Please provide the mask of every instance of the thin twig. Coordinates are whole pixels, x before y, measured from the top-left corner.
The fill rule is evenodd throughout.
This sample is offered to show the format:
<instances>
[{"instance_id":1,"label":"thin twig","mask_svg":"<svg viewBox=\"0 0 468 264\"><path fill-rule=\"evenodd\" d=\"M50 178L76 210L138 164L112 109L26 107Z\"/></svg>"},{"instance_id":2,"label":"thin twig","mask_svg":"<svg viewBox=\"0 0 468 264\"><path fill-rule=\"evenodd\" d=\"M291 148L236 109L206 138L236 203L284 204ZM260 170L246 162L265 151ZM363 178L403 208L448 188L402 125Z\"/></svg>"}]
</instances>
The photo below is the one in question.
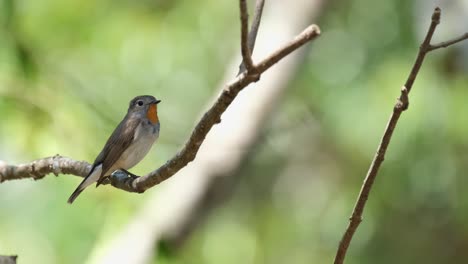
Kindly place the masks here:
<instances>
[{"instance_id":1,"label":"thin twig","mask_svg":"<svg viewBox=\"0 0 468 264\"><path fill-rule=\"evenodd\" d=\"M311 40L315 38L321 34L320 28L316 25L311 25L308 27L291 41L283 46L283 47L277 50L271 54L265 59L261 61L256 65L255 64L256 70L260 73L262 73L278 62L286 56L306 43Z\"/></svg>"},{"instance_id":2,"label":"thin twig","mask_svg":"<svg viewBox=\"0 0 468 264\"><path fill-rule=\"evenodd\" d=\"M401 94L393 108L393 112L388 122L383 136L378 147L376 154L371 164L361 189L347 228L340 242L334 261L335 264L342 264L346 255L346 253L354 234L362 220L362 215L372 187L381 165L383 161L394 130L401 115L408 107L409 102L408 95L411 89L421 67L427 53L440 47L445 47L454 44L468 37L461 37L451 41L443 42L443 46L439 44L432 47L430 43L435 30L440 21L441 10L437 7L433 12L431 24L424 40L420 47L418 55L406 82L401 90Z\"/></svg>"},{"instance_id":3,"label":"thin twig","mask_svg":"<svg viewBox=\"0 0 468 264\"><path fill-rule=\"evenodd\" d=\"M445 48L451 45L455 44L464 40L468 39L468 32L461 36L452 40L447 41L436 44L430 45L429 50L430 51L435 50L441 48Z\"/></svg>"},{"instance_id":4,"label":"thin twig","mask_svg":"<svg viewBox=\"0 0 468 264\"><path fill-rule=\"evenodd\" d=\"M251 51L249 47L249 43L248 38L249 38L248 25L248 13L246 0L240 0L239 2L240 8L241 30L241 50L243 61L243 63L245 67L247 72L252 72L254 68L254 67L251 55Z\"/></svg>"},{"instance_id":5,"label":"thin twig","mask_svg":"<svg viewBox=\"0 0 468 264\"><path fill-rule=\"evenodd\" d=\"M252 23L248 37L248 45L250 53L252 56L254 49L256 40L261 20L265 1L263 0L257 0L256 3L254 15ZM243 61L242 61L239 67L239 69L238 74L239 74L246 70L245 66Z\"/></svg>"},{"instance_id":6,"label":"thin twig","mask_svg":"<svg viewBox=\"0 0 468 264\"><path fill-rule=\"evenodd\" d=\"M265 0L257 0L256 3L254 15L249 33L248 40L248 46L251 54L252 54L254 49L257 36L262 16L264 5Z\"/></svg>"},{"instance_id":7,"label":"thin twig","mask_svg":"<svg viewBox=\"0 0 468 264\"><path fill-rule=\"evenodd\" d=\"M260 62L258 66L252 65L252 71L246 71L242 73L226 86L221 94L213 105L203 116L194 129L190 137L183 148L172 158L159 168L142 177L131 177L122 171L117 171L112 174L110 181L103 184L111 184L115 187L130 192L136 192L140 193L158 184L174 175L194 159L207 134L213 126L221 121L221 116L226 109L232 102L240 91L253 82L257 81L262 73L283 58L306 43L316 38L320 35L320 30L318 26L312 24L292 41ZM32 162L15 166L0 162L0 182L8 180L30 178L39 179L50 173L61 174L71 174L83 177L86 176L90 169L90 164L83 161L77 161L58 155L54 157L39 159ZM242 9L242 1L245 5L245 0L240 0ZM241 16L246 14L245 12L241 12Z\"/></svg>"}]
</instances>

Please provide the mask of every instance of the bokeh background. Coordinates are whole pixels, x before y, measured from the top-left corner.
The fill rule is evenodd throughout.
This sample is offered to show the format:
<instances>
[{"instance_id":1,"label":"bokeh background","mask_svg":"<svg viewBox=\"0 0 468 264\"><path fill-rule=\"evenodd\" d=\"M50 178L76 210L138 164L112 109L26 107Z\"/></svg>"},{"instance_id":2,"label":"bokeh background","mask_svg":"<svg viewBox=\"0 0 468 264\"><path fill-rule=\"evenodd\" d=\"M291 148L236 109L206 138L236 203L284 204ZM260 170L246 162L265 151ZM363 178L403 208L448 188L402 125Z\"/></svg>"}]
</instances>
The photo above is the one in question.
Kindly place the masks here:
<instances>
[{"instance_id":1,"label":"bokeh background","mask_svg":"<svg viewBox=\"0 0 468 264\"><path fill-rule=\"evenodd\" d=\"M468 3L464 1L411 1L333 0L323 2L306 21L320 25L323 34L318 40L302 49L297 68L280 100L275 102L250 147L242 150L242 161L221 182L212 185L187 224L177 236L161 237L152 245L150 263L331 263L367 169L373 156L401 86L406 79L430 20L431 11L437 4L443 8L442 21L434 38L437 43L467 31ZM57 154L91 162L125 112L130 99L139 94L152 94L161 99L160 116L162 127L160 140L145 160L131 171L141 175L164 163L181 147L200 115L216 95L233 59L239 57L238 1L98 0L65 1L53 0L0 0L0 160L14 164ZM403 114L370 197L362 223L350 247L346 263L460 263L468 258L468 194L466 190L468 165L468 41L428 55L410 96L410 109ZM8 181L0 184L0 254L18 254L20 263L95 263L97 254L144 209L142 205L163 189L164 184L139 195L126 193L107 186L89 189L70 207L65 201L81 179L74 176L48 176L41 180ZM274 26L288 25L288 16L273 16ZM290 2L277 0L286 11ZM171 207L172 200L162 206Z\"/></svg>"}]
</instances>

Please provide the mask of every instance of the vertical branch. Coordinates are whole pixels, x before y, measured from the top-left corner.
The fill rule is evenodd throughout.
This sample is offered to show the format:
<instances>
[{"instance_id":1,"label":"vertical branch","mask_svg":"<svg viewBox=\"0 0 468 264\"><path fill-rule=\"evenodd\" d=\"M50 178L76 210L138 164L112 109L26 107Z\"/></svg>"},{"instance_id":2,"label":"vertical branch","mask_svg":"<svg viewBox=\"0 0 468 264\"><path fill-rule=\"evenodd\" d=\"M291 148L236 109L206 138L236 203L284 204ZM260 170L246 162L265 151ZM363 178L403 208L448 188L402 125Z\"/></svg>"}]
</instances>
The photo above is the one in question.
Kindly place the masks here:
<instances>
[{"instance_id":1,"label":"vertical branch","mask_svg":"<svg viewBox=\"0 0 468 264\"><path fill-rule=\"evenodd\" d=\"M254 15L252 23L249 34L248 35L248 46L250 53L252 56L257 36L263 11L265 1L263 0L257 0L256 3ZM239 69L238 74L239 74L246 70L246 69L243 60L239 66Z\"/></svg>"},{"instance_id":2,"label":"vertical branch","mask_svg":"<svg viewBox=\"0 0 468 264\"><path fill-rule=\"evenodd\" d=\"M248 38L248 45L251 55L253 52L254 48L258 31L263 11L264 4L264 0L257 0L256 3L254 15Z\"/></svg>"},{"instance_id":3,"label":"vertical branch","mask_svg":"<svg viewBox=\"0 0 468 264\"><path fill-rule=\"evenodd\" d=\"M240 8L241 30L241 49L243 61L243 64L248 73L255 69L254 68L253 62L251 56L251 52L249 48L249 44L248 37L249 39L248 24L248 13L246 0L239 0Z\"/></svg>"},{"instance_id":4,"label":"vertical branch","mask_svg":"<svg viewBox=\"0 0 468 264\"><path fill-rule=\"evenodd\" d=\"M407 110L409 103L408 94L411 90L417 76L427 53L436 49L454 44L468 38L468 33L462 36L436 45L430 45L431 40L436 28L440 21L441 12L440 8L435 8L432 16L432 20L425 38L420 47L419 52L409 75L404 85L401 90L401 94L393 108L393 112L387 124L385 131L369 169L360 192L347 228L340 242L334 261L335 264L342 264L346 255L347 250L349 246L357 228L361 222L364 209L374 182L384 158L395 128L400 117L403 111Z\"/></svg>"}]
</instances>

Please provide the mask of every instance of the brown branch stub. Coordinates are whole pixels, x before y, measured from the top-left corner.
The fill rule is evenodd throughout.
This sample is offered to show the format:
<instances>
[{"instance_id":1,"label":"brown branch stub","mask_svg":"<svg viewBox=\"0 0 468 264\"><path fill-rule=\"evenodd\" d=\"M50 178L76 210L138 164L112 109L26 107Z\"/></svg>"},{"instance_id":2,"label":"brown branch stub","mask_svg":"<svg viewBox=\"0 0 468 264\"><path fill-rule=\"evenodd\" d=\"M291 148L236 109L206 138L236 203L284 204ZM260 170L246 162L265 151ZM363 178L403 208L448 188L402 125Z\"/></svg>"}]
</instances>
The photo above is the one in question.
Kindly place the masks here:
<instances>
[{"instance_id":1,"label":"brown branch stub","mask_svg":"<svg viewBox=\"0 0 468 264\"><path fill-rule=\"evenodd\" d=\"M394 111L404 111L408 109L409 103L408 90L404 85L401 89L401 94L399 98L398 97L397 102L394 107Z\"/></svg>"},{"instance_id":2,"label":"brown branch stub","mask_svg":"<svg viewBox=\"0 0 468 264\"><path fill-rule=\"evenodd\" d=\"M347 227L339 244L334 261L335 264L342 264L346 255L347 250L356 231L362 220L362 215L372 187L381 165L384 161L386 152L391 140L394 130L403 111L407 110L409 103L408 95L417 76L424 60L426 54L431 51L442 47L446 47L468 38L467 34L453 40L434 45L430 44L433 35L437 26L440 23L441 11L437 6L433 13L431 23L425 38L420 47L419 52L404 86L401 88L401 94L393 108L393 112L388 122L383 136L377 149L377 151L370 166L358 197Z\"/></svg>"},{"instance_id":3,"label":"brown branch stub","mask_svg":"<svg viewBox=\"0 0 468 264\"><path fill-rule=\"evenodd\" d=\"M433 23L438 24L440 23L441 15L441 9L439 7L435 7L435 9L434 10L431 18ZM430 41L429 39L429 41L428 44Z\"/></svg>"},{"instance_id":4,"label":"brown branch stub","mask_svg":"<svg viewBox=\"0 0 468 264\"><path fill-rule=\"evenodd\" d=\"M252 65L252 69L244 72L237 76L234 80L227 84L224 90L211 107L203 116L194 129L191 135L181 150L172 158L159 168L144 176L138 177L132 177L121 172L117 172L112 174L109 180L102 184L110 184L115 187L126 191L140 193L162 182L175 174L189 163L194 160L200 147L209 131L213 126L221 121L221 116L227 108L233 101L241 90L259 79L260 75L267 70L273 65L306 43L316 38L320 35L320 30L318 26L312 25L305 30L291 41L263 60L257 65ZM61 156L56 156L37 160L32 163L14 166L0 163L0 181L27 178L32 178L39 179L50 173L63 174L72 174L85 177L91 168L91 165L83 161L77 161ZM247 34L247 9L245 0L240 0L242 31L242 42L241 47L245 58L251 58L248 51ZM257 29L260 22L261 14L258 14L258 23L255 21ZM259 4L256 13L261 12L262 5Z\"/></svg>"}]
</instances>

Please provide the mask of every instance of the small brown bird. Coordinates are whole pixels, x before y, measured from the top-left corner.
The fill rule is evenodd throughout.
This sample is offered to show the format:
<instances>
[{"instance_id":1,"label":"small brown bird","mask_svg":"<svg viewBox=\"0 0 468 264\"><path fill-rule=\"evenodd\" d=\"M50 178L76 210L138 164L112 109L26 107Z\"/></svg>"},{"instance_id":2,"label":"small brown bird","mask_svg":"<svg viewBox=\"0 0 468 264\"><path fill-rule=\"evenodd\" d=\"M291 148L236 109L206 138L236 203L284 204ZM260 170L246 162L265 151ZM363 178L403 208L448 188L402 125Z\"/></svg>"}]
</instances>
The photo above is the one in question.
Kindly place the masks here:
<instances>
[{"instance_id":1,"label":"small brown bird","mask_svg":"<svg viewBox=\"0 0 468 264\"><path fill-rule=\"evenodd\" d=\"M103 149L95 160L89 173L72 194L68 200L68 203L72 203L84 189L93 183L97 182L96 187L100 185L105 178L110 176L110 174L117 170L122 170L126 172L142 160L150 150L153 144L158 139L160 128L160 124L157 112L157 104L161 101L152 96L145 95L138 96L131 100L129 106L127 113L107 141Z\"/></svg>"}]
</instances>

